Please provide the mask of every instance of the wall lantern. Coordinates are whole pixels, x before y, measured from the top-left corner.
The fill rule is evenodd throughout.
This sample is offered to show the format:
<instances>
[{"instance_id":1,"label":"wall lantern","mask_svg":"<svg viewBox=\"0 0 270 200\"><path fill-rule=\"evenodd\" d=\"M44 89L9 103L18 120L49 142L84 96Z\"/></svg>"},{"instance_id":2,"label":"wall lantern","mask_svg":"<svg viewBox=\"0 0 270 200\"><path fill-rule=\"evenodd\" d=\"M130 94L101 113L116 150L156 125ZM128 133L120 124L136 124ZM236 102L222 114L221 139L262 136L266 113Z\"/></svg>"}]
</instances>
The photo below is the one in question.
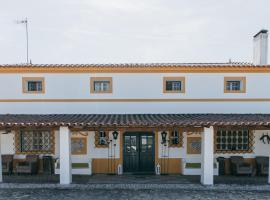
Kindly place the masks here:
<instances>
[{"instance_id":1,"label":"wall lantern","mask_svg":"<svg viewBox=\"0 0 270 200\"><path fill-rule=\"evenodd\" d=\"M113 135L113 139L116 140L117 140L118 136L119 133L116 131L115 131L111 134Z\"/></svg>"},{"instance_id":2,"label":"wall lantern","mask_svg":"<svg viewBox=\"0 0 270 200\"><path fill-rule=\"evenodd\" d=\"M162 133L161 131L162 143L166 143L167 132L165 131L163 131Z\"/></svg>"}]
</instances>

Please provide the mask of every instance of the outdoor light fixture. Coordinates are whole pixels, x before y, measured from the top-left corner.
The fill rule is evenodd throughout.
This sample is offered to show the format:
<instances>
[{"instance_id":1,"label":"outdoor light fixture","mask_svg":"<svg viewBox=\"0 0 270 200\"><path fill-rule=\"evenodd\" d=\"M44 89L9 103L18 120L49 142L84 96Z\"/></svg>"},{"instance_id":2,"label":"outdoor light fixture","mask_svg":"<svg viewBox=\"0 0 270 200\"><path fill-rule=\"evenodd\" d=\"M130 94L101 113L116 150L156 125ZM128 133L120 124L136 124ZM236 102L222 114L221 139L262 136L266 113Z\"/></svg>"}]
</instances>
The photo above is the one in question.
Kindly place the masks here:
<instances>
[{"instance_id":1,"label":"outdoor light fixture","mask_svg":"<svg viewBox=\"0 0 270 200\"><path fill-rule=\"evenodd\" d=\"M167 132L165 131L163 131L162 133L161 131L162 143L166 143Z\"/></svg>"},{"instance_id":2,"label":"outdoor light fixture","mask_svg":"<svg viewBox=\"0 0 270 200\"><path fill-rule=\"evenodd\" d=\"M119 133L116 131L115 131L111 134L113 135L113 139L116 140L117 140L118 136Z\"/></svg>"}]
</instances>

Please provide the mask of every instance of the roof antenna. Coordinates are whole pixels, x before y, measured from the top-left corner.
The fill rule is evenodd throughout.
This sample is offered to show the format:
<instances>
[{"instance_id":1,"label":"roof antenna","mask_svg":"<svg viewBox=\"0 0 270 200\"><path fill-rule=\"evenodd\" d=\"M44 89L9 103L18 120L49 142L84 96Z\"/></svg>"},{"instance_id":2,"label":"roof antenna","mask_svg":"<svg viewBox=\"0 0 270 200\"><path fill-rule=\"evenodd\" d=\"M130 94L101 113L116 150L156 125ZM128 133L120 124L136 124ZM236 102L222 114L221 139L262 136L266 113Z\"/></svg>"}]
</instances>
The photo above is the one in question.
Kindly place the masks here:
<instances>
[{"instance_id":1,"label":"roof antenna","mask_svg":"<svg viewBox=\"0 0 270 200\"><path fill-rule=\"evenodd\" d=\"M26 36L26 63L29 64L29 53L28 49L29 45L28 40L28 19L26 18L23 20L17 20L16 23L19 24L25 24Z\"/></svg>"},{"instance_id":2,"label":"roof antenna","mask_svg":"<svg viewBox=\"0 0 270 200\"><path fill-rule=\"evenodd\" d=\"M231 64L232 63L232 59L230 57L229 59L229 63Z\"/></svg>"}]
</instances>

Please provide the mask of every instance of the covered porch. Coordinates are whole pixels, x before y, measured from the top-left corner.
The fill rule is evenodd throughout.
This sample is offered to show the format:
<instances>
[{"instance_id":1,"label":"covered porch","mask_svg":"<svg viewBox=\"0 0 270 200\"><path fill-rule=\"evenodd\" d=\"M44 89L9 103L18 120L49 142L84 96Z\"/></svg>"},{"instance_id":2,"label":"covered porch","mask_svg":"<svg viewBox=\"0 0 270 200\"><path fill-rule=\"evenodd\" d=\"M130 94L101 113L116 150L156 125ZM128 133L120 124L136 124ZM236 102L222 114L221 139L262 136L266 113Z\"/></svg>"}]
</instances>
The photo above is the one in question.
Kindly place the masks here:
<instances>
[{"instance_id":1,"label":"covered porch","mask_svg":"<svg viewBox=\"0 0 270 200\"><path fill-rule=\"evenodd\" d=\"M232 155L240 157L250 156L242 159L254 161L256 156L269 157L264 149L268 144L264 138L270 128L270 115L262 114L155 114L97 115L93 114L85 115L0 115L0 128L2 152L12 147L17 160L26 159L29 153L41 156L50 156L54 159L53 168L59 175L41 175L31 176L19 175L15 170L16 175L2 176L2 162L0 162L0 182L21 181L43 181L60 182L60 184L80 183L90 183L100 180L116 182L122 180L139 182L148 178L152 181L159 180L187 183L194 181L199 182L204 185L211 185L218 183L243 180L243 182L250 180L255 182L261 180L270 183L269 162L268 160L268 175L263 177L257 176L254 168L250 173L250 177L233 178L233 176L213 176L219 174L218 157L223 157L228 161ZM144 147L148 157L138 163L143 165L147 161L150 167L157 176L144 176L126 174L125 168L127 156L131 156L132 150L137 153L140 148L139 155L131 158L143 158ZM237 139L241 139L241 146L239 141L235 143L222 142L223 139L228 140L235 133ZM43 141L42 145L38 144L35 148L33 134L42 133L42 137L37 136L38 141ZM86 176L92 174L92 172L102 174L117 174L123 176L114 176L102 178L102 175ZM9 134L13 134L13 140L7 139ZM72 175L79 171L80 174L85 174L85 176ZM257 140L261 138L264 144L260 144ZM132 140L139 142L132 146ZM242 142L247 135L248 141ZM46 140L54 141L49 143L43 142ZM134 165L138 161L127 164ZM30 140L31 148L27 144ZM153 160L153 168L150 166ZM260 150L254 151L255 147ZM150 149L153 153L149 155ZM158 176L165 174L169 176ZM31 132L31 137L27 136ZM248 169L243 167L244 171ZM179 175L186 174L187 176Z\"/></svg>"}]
</instances>

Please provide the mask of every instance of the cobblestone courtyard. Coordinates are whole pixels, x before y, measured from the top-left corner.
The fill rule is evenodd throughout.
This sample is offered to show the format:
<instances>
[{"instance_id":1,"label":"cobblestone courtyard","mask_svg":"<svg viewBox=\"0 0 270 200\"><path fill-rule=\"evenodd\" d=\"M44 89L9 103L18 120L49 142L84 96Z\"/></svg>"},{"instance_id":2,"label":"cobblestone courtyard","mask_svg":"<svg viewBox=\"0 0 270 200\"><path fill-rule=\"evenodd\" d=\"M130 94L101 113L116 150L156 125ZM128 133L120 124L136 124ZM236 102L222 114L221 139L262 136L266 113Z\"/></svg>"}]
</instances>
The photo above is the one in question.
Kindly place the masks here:
<instances>
[{"instance_id":1,"label":"cobblestone courtyard","mask_svg":"<svg viewBox=\"0 0 270 200\"><path fill-rule=\"evenodd\" d=\"M190 189L180 190L173 189L167 190L129 190L112 190L92 189L88 190L72 189L0 189L0 200L14 199L27 200L52 200L58 200L63 199L68 200L72 199L83 200L89 199L102 200L112 199L110 200L119 199L143 199L147 200L151 199L155 200L164 199L178 199L187 200L204 199L235 200L239 199L244 200L249 200L253 199L260 200L260 199L265 200L270 199L270 191L251 191L241 190L237 191L207 190L194 190Z\"/></svg>"},{"instance_id":2,"label":"cobblestone courtyard","mask_svg":"<svg viewBox=\"0 0 270 200\"><path fill-rule=\"evenodd\" d=\"M73 176L73 184L64 186L58 184L58 176L4 176L4 183L0 185L0 200L11 200L15 199L24 200L50 200L73 199L80 200L89 199L100 200L115 199L119 200L124 199L142 199L147 200L152 199L156 200L169 199L195 200L200 199L236 200L240 199L242 200L257 199L270 200L270 186L267 182L267 177L235 177L231 176L215 177L215 186L201 186L199 176L147 176L131 175L119 176L95 175L93 176Z\"/></svg>"}]
</instances>

